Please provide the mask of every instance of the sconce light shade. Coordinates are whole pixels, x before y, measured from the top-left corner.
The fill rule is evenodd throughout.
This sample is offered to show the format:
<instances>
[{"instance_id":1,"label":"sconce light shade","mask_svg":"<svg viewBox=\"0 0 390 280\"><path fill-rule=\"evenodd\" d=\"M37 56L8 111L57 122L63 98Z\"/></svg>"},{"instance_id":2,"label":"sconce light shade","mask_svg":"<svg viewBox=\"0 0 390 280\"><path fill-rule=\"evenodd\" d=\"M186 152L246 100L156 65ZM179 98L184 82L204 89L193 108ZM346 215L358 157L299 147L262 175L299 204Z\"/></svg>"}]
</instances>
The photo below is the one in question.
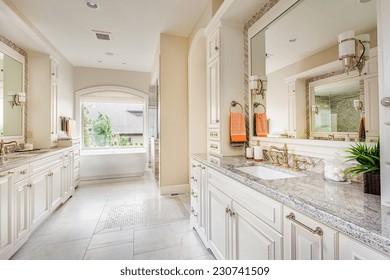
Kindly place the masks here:
<instances>
[{"instance_id":1,"label":"sconce light shade","mask_svg":"<svg viewBox=\"0 0 390 280\"><path fill-rule=\"evenodd\" d=\"M370 39L370 34L363 34L355 37L354 31L347 31L342 33L338 35L339 49L339 60L342 60L344 66L347 72L351 71L357 68L360 76L365 64L365 61L369 59Z\"/></svg>"},{"instance_id":2,"label":"sconce light shade","mask_svg":"<svg viewBox=\"0 0 390 280\"><path fill-rule=\"evenodd\" d=\"M26 93L24 92L20 92L17 94L19 103L24 104L26 101Z\"/></svg>"},{"instance_id":3,"label":"sconce light shade","mask_svg":"<svg viewBox=\"0 0 390 280\"><path fill-rule=\"evenodd\" d=\"M249 82L249 88L250 90L257 89L257 83L258 77L255 75L251 76L250 75Z\"/></svg>"},{"instance_id":4,"label":"sconce light shade","mask_svg":"<svg viewBox=\"0 0 390 280\"><path fill-rule=\"evenodd\" d=\"M312 105L312 112L317 115L319 114L319 110L318 106L314 105Z\"/></svg>"},{"instance_id":5,"label":"sconce light shade","mask_svg":"<svg viewBox=\"0 0 390 280\"><path fill-rule=\"evenodd\" d=\"M339 49L339 59L342 59L346 57L353 56L355 55L355 35L354 31L347 31L342 33L338 35Z\"/></svg>"},{"instance_id":6,"label":"sconce light shade","mask_svg":"<svg viewBox=\"0 0 390 280\"><path fill-rule=\"evenodd\" d=\"M249 89L251 90L252 94L256 94L261 95L264 100L265 93L267 86L267 78L265 77L263 77L259 79L258 76L254 75L249 77Z\"/></svg>"},{"instance_id":7,"label":"sconce light shade","mask_svg":"<svg viewBox=\"0 0 390 280\"><path fill-rule=\"evenodd\" d=\"M362 101L357 99L358 100L353 100L353 104L356 111L362 110L363 108L363 103Z\"/></svg>"},{"instance_id":8,"label":"sconce light shade","mask_svg":"<svg viewBox=\"0 0 390 280\"><path fill-rule=\"evenodd\" d=\"M8 96L8 100L11 105L12 109L15 106L19 106L23 105L26 101L26 93L22 92L18 92L20 93L13 94L9 94Z\"/></svg>"}]
</instances>

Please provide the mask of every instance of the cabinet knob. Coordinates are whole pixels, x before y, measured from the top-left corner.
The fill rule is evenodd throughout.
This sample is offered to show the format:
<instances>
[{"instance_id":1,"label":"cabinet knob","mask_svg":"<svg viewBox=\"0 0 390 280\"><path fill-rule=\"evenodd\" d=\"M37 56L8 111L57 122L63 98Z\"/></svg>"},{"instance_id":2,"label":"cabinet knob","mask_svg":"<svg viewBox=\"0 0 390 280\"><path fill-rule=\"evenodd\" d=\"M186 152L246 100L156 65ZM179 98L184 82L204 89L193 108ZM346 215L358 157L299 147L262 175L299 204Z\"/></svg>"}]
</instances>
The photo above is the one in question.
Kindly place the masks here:
<instances>
[{"instance_id":1,"label":"cabinet knob","mask_svg":"<svg viewBox=\"0 0 390 280\"><path fill-rule=\"evenodd\" d=\"M216 123L219 123L221 121L217 120L216 119Z\"/></svg>"},{"instance_id":2,"label":"cabinet knob","mask_svg":"<svg viewBox=\"0 0 390 280\"><path fill-rule=\"evenodd\" d=\"M26 187L31 188L32 186L32 184L27 184Z\"/></svg>"},{"instance_id":3,"label":"cabinet knob","mask_svg":"<svg viewBox=\"0 0 390 280\"><path fill-rule=\"evenodd\" d=\"M218 45L217 47L216 45L214 49L216 50L214 51L216 51L220 50L219 49Z\"/></svg>"},{"instance_id":4,"label":"cabinet knob","mask_svg":"<svg viewBox=\"0 0 390 280\"><path fill-rule=\"evenodd\" d=\"M204 170L207 168L203 166L202 167L201 165L201 169Z\"/></svg>"},{"instance_id":5,"label":"cabinet knob","mask_svg":"<svg viewBox=\"0 0 390 280\"><path fill-rule=\"evenodd\" d=\"M386 97L381 100L381 104L382 106L390 108L390 97Z\"/></svg>"}]
</instances>

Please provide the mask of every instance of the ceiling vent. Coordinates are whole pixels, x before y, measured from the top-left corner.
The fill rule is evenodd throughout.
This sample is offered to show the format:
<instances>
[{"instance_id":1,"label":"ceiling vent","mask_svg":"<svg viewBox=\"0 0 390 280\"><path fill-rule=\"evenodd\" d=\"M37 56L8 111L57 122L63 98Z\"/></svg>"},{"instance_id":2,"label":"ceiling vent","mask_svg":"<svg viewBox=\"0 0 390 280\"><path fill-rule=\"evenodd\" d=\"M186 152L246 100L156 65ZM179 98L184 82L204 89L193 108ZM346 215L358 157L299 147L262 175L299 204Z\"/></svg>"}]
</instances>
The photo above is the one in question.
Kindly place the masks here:
<instances>
[{"instance_id":1,"label":"ceiling vent","mask_svg":"<svg viewBox=\"0 0 390 280\"><path fill-rule=\"evenodd\" d=\"M111 37L111 33L109 32L97 31L93 30L94 33L97 39L100 40L110 41L112 40Z\"/></svg>"}]
</instances>

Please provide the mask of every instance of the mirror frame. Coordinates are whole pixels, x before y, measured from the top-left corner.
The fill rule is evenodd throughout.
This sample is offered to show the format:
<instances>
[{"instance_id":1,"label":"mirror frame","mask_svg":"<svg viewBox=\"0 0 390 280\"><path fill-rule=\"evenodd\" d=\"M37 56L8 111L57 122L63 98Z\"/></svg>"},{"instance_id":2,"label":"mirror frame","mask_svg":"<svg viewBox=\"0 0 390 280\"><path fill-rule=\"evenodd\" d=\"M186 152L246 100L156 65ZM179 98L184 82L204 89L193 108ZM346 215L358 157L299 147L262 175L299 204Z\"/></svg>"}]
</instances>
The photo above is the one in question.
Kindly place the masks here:
<instances>
[{"instance_id":1,"label":"mirror frame","mask_svg":"<svg viewBox=\"0 0 390 280\"><path fill-rule=\"evenodd\" d=\"M0 34L0 51L7 55L11 57L22 64L23 73L22 74L22 86L27 96L27 53L22 49L18 46ZM27 109L26 111L27 101L22 107L22 134L15 136L0 136L0 140L11 141L16 141L20 143L25 142L26 138L27 125L26 121L27 117Z\"/></svg>"},{"instance_id":2,"label":"mirror frame","mask_svg":"<svg viewBox=\"0 0 390 280\"><path fill-rule=\"evenodd\" d=\"M249 78L251 71L251 38L261 31L270 24L281 16L291 8L303 0L281 0L275 4L270 1L251 18L245 25L244 33L247 37L245 39L246 50L244 55L245 63L245 72L246 102L245 106L246 110L247 126L249 134L249 146L258 145L266 147L273 145L277 145L278 146L287 143L292 153L307 156L328 159L333 158L333 154L337 152L344 155L346 148L350 147L352 142L340 141L318 140L305 139L261 137L253 136L253 125L249 123L252 119L251 117L253 110L251 102L252 98L248 85L249 85Z\"/></svg>"}]
</instances>

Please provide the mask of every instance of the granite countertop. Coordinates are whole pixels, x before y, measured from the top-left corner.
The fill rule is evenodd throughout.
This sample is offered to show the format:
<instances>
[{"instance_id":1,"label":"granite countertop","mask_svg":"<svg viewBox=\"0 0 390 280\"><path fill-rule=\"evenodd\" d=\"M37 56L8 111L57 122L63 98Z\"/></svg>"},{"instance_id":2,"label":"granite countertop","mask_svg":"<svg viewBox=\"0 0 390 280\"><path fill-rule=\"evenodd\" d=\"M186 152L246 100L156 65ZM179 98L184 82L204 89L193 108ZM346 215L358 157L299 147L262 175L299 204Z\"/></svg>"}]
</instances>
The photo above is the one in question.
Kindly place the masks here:
<instances>
[{"instance_id":1,"label":"granite countertop","mask_svg":"<svg viewBox=\"0 0 390 280\"><path fill-rule=\"evenodd\" d=\"M195 154L190 157L224 174L229 177L246 185L251 188L256 190L325 224L378 250L390 256L390 208L381 205L380 196L376 195L366 194L363 191L363 184L359 183L351 183L349 184L325 181L322 174L310 171L301 171L305 176L284 179L268 180L263 180L238 170L234 168L255 165L262 165L292 173L289 170L264 164L260 164L247 160L242 156L222 157L219 164L212 163L208 158L207 154Z\"/></svg>"},{"instance_id":2,"label":"granite countertop","mask_svg":"<svg viewBox=\"0 0 390 280\"><path fill-rule=\"evenodd\" d=\"M2 172L11 169L16 168L25 164L27 164L40 158L48 156L55 153L65 151L71 147L54 147L56 148L44 149L38 149L29 151L21 152L15 152L11 154L0 156L0 172Z\"/></svg>"}]
</instances>

